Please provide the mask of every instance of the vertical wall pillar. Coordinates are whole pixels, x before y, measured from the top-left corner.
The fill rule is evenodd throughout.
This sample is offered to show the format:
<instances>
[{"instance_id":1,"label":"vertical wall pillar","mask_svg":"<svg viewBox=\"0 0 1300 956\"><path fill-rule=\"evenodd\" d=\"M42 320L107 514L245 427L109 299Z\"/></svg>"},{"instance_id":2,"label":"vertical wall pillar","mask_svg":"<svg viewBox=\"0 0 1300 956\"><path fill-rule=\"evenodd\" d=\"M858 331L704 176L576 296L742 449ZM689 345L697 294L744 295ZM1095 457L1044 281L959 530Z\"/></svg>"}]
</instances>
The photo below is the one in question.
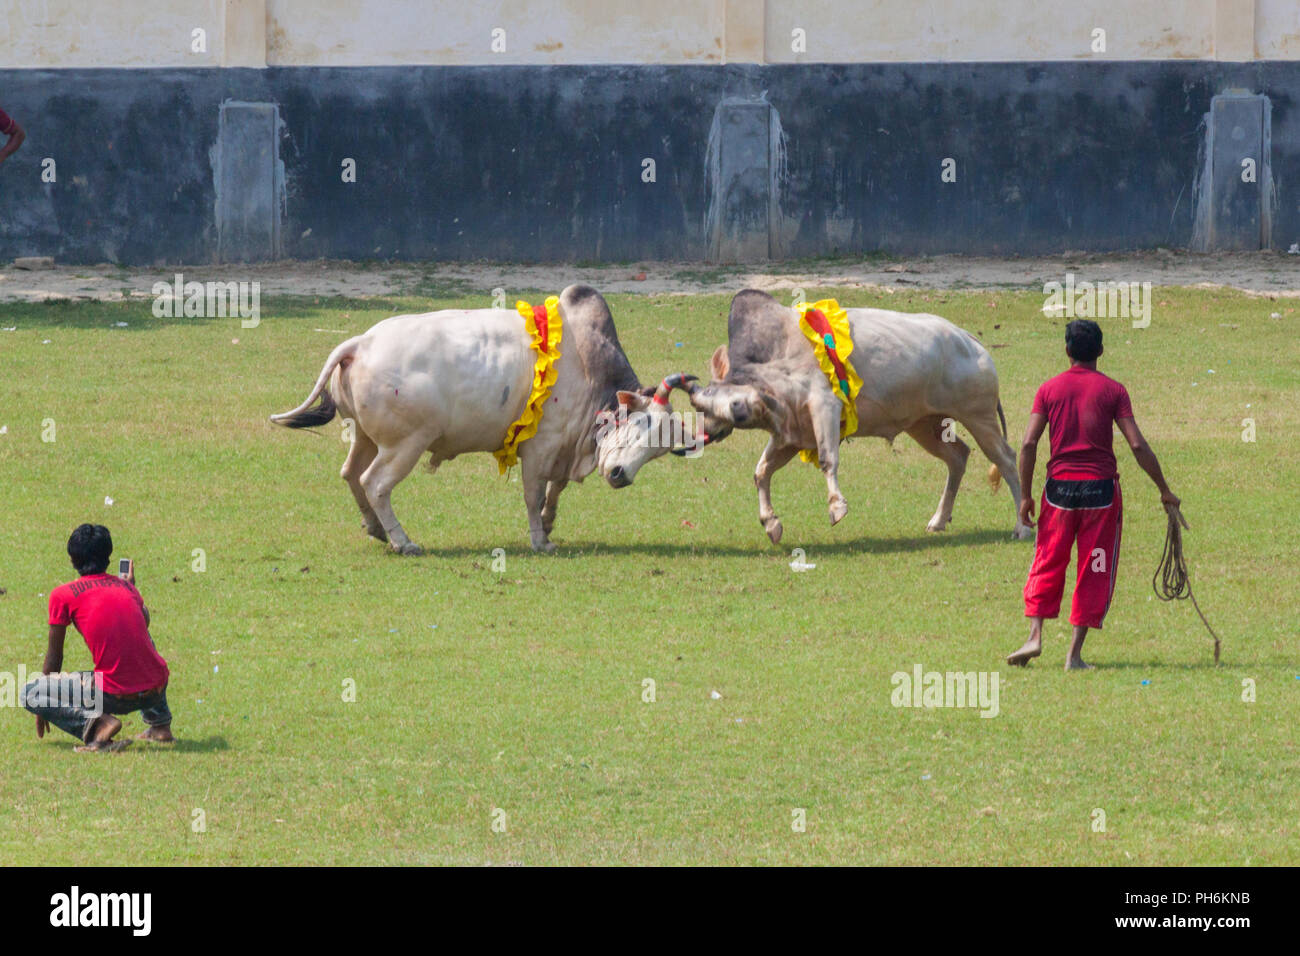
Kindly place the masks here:
<instances>
[{"instance_id":1,"label":"vertical wall pillar","mask_svg":"<svg viewBox=\"0 0 1300 956\"><path fill-rule=\"evenodd\" d=\"M774 158L772 154L772 108L766 101L724 100L715 112L712 148L716 151L711 167L711 233L708 237L713 260L726 262L768 259L771 253L771 241Z\"/></svg>"},{"instance_id":2,"label":"vertical wall pillar","mask_svg":"<svg viewBox=\"0 0 1300 956\"><path fill-rule=\"evenodd\" d=\"M216 217L219 261L263 261L278 258L281 253L281 214L283 206L283 166L278 154L281 122L276 104L227 101L220 106L217 143L214 153L214 172L216 191Z\"/></svg>"},{"instance_id":3,"label":"vertical wall pillar","mask_svg":"<svg viewBox=\"0 0 1300 956\"><path fill-rule=\"evenodd\" d=\"M724 28L724 63L765 63L766 23L766 0L723 0Z\"/></svg>"},{"instance_id":4,"label":"vertical wall pillar","mask_svg":"<svg viewBox=\"0 0 1300 956\"><path fill-rule=\"evenodd\" d=\"M1255 56L1255 0L1215 0L1214 37L1214 55L1216 60L1240 62L1251 61Z\"/></svg>"},{"instance_id":5,"label":"vertical wall pillar","mask_svg":"<svg viewBox=\"0 0 1300 956\"><path fill-rule=\"evenodd\" d=\"M221 60L221 67L263 68L267 66L266 34L267 0L225 0L223 13L224 37Z\"/></svg>"},{"instance_id":6,"label":"vertical wall pillar","mask_svg":"<svg viewBox=\"0 0 1300 956\"><path fill-rule=\"evenodd\" d=\"M1205 122L1204 164L1198 184L1197 208L1192 247L1198 251L1247 251L1271 246L1273 191L1271 169L1271 105L1267 96L1240 91L1214 95Z\"/></svg>"}]
</instances>

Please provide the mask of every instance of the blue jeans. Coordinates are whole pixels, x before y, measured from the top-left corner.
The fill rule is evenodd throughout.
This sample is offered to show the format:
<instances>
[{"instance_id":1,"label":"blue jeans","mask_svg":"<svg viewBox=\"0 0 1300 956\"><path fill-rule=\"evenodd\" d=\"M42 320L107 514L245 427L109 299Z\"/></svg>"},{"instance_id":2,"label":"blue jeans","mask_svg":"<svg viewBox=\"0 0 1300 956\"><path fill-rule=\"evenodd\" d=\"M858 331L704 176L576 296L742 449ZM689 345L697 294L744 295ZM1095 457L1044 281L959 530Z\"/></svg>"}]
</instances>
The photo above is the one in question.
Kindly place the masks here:
<instances>
[{"instance_id":1,"label":"blue jeans","mask_svg":"<svg viewBox=\"0 0 1300 956\"><path fill-rule=\"evenodd\" d=\"M25 709L85 742L93 723L103 714L121 715L139 711L145 723L151 727L170 724L172 717L165 696L166 685L142 693L127 695L114 695L103 690L101 681L96 681L94 671L41 675L25 685L22 697Z\"/></svg>"}]
</instances>

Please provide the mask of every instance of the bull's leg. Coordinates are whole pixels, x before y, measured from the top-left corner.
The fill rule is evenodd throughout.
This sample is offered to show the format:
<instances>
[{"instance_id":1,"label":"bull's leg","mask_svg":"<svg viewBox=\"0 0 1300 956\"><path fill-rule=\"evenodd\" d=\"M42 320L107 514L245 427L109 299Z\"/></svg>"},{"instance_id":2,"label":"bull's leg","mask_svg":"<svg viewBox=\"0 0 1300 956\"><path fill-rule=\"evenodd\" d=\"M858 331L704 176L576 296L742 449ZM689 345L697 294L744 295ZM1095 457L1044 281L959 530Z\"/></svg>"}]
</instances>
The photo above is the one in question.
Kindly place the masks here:
<instances>
[{"instance_id":1,"label":"bull's leg","mask_svg":"<svg viewBox=\"0 0 1300 956\"><path fill-rule=\"evenodd\" d=\"M567 485L567 480L554 481L547 481L544 502L541 512L543 530L548 537L553 529L555 520L559 495Z\"/></svg>"},{"instance_id":2,"label":"bull's leg","mask_svg":"<svg viewBox=\"0 0 1300 956\"><path fill-rule=\"evenodd\" d=\"M1032 540L1035 536L1034 529L1019 522L1019 508L1021 493L1015 454L1001 433L995 410L989 415L963 422L982 451L1000 473L1007 486L1012 498L1014 517L1013 537L1020 540Z\"/></svg>"},{"instance_id":3,"label":"bull's leg","mask_svg":"<svg viewBox=\"0 0 1300 956\"><path fill-rule=\"evenodd\" d=\"M948 466L948 477L936 511L926 526L929 532L943 532L951 520L955 500L971 449L950 430L954 424L952 419L934 415L919 420L907 430L909 435L928 452L943 461ZM945 437L952 437L946 442Z\"/></svg>"},{"instance_id":4,"label":"bull's leg","mask_svg":"<svg viewBox=\"0 0 1300 956\"><path fill-rule=\"evenodd\" d=\"M771 438L757 464L754 479L758 492L760 521L773 544L779 544L783 531L783 527L772 506L770 494L770 483L773 474L791 460L799 450L792 446L779 446L775 438Z\"/></svg>"},{"instance_id":5,"label":"bull's leg","mask_svg":"<svg viewBox=\"0 0 1300 956\"><path fill-rule=\"evenodd\" d=\"M543 519L543 512L548 495L547 481L538 471L538 467L526 458L521 458L521 479L529 523L530 544L533 550L548 553L554 552L556 547L549 539L549 534Z\"/></svg>"},{"instance_id":6,"label":"bull's leg","mask_svg":"<svg viewBox=\"0 0 1300 956\"><path fill-rule=\"evenodd\" d=\"M820 467L826 480L828 492L828 507L831 525L835 525L847 515L848 505L840 490L837 479L841 404L832 397L823 406L812 409L812 419Z\"/></svg>"},{"instance_id":7,"label":"bull's leg","mask_svg":"<svg viewBox=\"0 0 1300 956\"><path fill-rule=\"evenodd\" d=\"M351 491L362 514L365 528L369 535L383 542L388 540L382 524L369 502L360 481L361 476L369 466L378 453L378 448L369 436L357 429L348 455L341 469L340 473Z\"/></svg>"},{"instance_id":8,"label":"bull's leg","mask_svg":"<svg viewBox=\"0 0 1300 956\"><path fill-rule=\"evenodd\" d=\"M406 438L401 444L391 447L380 447L374 460L361 476L360 482L370 506L378 517L392 549L404 555L419 555L424 551L409 539L393 512L390 501L392 489L408 475L432 440L420 432Z\"/></svg>"}]
</instances>

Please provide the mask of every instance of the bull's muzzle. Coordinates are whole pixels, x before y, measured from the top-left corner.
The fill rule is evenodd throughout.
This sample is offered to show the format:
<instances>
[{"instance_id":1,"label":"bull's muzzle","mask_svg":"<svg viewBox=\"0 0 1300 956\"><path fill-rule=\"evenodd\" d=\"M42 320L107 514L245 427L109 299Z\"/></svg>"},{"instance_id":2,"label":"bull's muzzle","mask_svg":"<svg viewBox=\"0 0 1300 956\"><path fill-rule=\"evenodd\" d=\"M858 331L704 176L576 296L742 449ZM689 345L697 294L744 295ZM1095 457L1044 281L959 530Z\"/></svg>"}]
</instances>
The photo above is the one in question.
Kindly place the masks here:
<instances>
[{"instance_id":1,"label":"bull's muzzle","mask_svg":"<svg viewBox=\"0 0 1300 956\"><path fill-rule=\"evenodd\" d=\"M608 483L614 488L621 488L626 487L633 482L626 474L623 466L616 466L611 469L607 479Z\"/></svg>"}]
</instances>

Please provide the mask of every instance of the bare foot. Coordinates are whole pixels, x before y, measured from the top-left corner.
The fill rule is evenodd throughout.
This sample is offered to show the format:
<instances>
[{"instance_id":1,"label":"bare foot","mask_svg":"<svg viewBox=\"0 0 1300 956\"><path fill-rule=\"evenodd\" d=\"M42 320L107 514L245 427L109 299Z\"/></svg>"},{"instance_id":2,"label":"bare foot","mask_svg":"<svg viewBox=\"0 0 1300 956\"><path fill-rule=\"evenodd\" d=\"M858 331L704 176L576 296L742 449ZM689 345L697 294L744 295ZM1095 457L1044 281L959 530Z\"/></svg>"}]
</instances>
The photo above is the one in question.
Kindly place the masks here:
<instances>
[{"instance_id":1,"label":"bare foot","mask_svg":"<svg viewBox=\"0 0 1300 956\"><path fill-rule=\"evenodd\" d=\"M1031 640L1027 640L1025 644L1019 649L1008 656L1006 660L1009 665L1025 667L1029 661L1041 655L1041 641L1035 642Z\"/></svg>"},{"instance_id":2,"label":"bare foot","mask_svg":"<svg viewBox=\"0 0 1300 956\"><path fill-rule=\"evenodd\" d=\"M130 746L131 740L108 740L110 741L88 743L74 747L75 752L96 752L111 753L120 752Z\"/></svg>"},{"instance_id":3,"label":"bare foot","mask_svg":"<svg viewBox=\"0 0 1300 956\"><path fill-rule=\"evenodd\" d=\"M1094 665L1088 664L1080 657L1068 659L1065 665L1065 670L1087 670L1094 669Z\"/></svg>"},{"instance_id":4,"label":"bare foot","mask_svg":"<svg viewBox=\"0 0 1300 956\"><path fill-rule=\"evenodd\" d=\"M176 741L168 727L159 726L155 727L150 727L143 732L136 735L135 739L145 741L160 743L172 743Z\"/></svg>"},{"instance_id":5,"label":"bare foot","mask_svg":"<svg viewBox=\"0 0 1300 956\"><path fill-rule=\"evenodd\" d=\"M90 726L82 747L75 748L79 750L101 749L105 745L111 742L113 737L122 729L122 722L111 714L101 714Z\"/></svg>"}]
</instances>

